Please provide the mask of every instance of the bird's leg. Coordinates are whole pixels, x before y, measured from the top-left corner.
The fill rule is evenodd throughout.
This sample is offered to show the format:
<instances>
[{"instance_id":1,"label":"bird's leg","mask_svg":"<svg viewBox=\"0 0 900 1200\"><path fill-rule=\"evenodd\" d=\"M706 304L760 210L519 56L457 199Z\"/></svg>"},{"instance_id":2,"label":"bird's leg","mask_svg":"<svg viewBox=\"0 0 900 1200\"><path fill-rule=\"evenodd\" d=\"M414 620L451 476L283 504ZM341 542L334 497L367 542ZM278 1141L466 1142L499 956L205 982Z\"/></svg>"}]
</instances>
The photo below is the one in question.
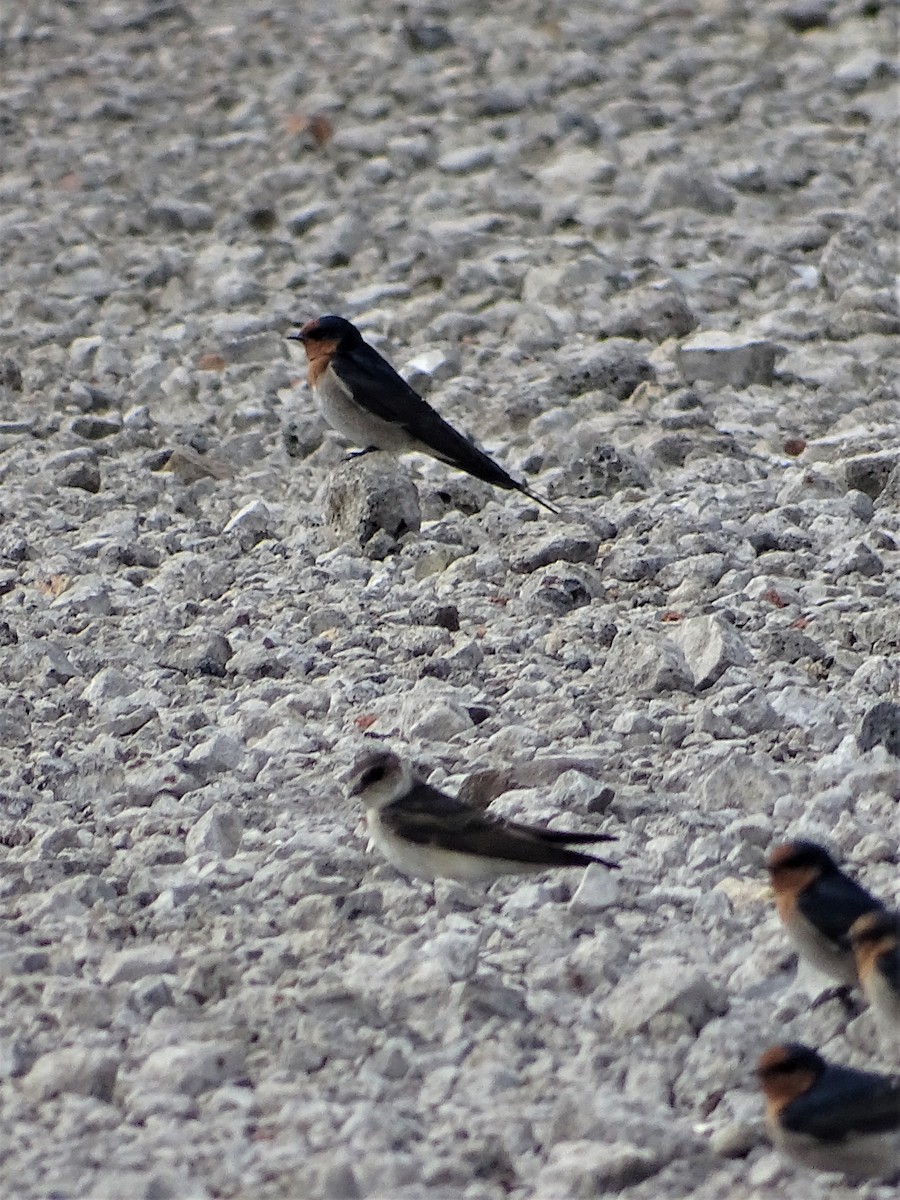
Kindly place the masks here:
<instances>
[{"instance_id":1,"label":"bird's leg","mask_svg":"<svg viewBox=\"0 0 900 1200\"><path fill-rule=\"evenodd\" d=\"M834 1000L840 1004L848 1018L854 1018L860 1014L862 1008L853 995L851 986L847 984L841 984L827 989L813 1001L812 1008L817 1008Z\"/></svg>"},{"instance_id":2,"label":"bird's leg","mask_svg":"<svg viewBox=\"0 0 900 1200\"><path fill-rule=\"evenodd\" d=\"M377 451L379 447L373 446L369 446L361 450L348 452L344 461L349 461Z\"/></svg>"}]
</instances>

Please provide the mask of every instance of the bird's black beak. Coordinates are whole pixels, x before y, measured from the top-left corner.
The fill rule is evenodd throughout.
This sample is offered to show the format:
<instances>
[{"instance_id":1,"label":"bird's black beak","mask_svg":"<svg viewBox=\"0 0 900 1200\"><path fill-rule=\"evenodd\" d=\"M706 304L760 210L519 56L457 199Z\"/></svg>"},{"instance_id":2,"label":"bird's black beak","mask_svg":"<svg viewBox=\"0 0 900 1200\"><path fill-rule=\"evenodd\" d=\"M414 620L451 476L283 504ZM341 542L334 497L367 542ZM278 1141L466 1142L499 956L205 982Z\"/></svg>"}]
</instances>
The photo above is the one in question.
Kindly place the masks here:
<instances>
[{"instance_id":1,"label":"bird's black beak","mask_svg":"<svg viewBox=\"0 0 900 1200\"><path fill-rule=\"evenodd\" d=\"M286 337L289 340L294 340L302 343L305 342L305 335L301 328L296 328L287 334Z\"/></svg>"},{"instance_id":2,"label":"bird's black beak","mask_svg":"<svg viewBox=\"0 0 900 1200\"><path fill-rule=\"evenodd\" d=\"M352 798L360 795L364 789L363 784L363 779L357 771L352 771L343 777L343 781L348 798Z\"/></svg>"}]
</instances>

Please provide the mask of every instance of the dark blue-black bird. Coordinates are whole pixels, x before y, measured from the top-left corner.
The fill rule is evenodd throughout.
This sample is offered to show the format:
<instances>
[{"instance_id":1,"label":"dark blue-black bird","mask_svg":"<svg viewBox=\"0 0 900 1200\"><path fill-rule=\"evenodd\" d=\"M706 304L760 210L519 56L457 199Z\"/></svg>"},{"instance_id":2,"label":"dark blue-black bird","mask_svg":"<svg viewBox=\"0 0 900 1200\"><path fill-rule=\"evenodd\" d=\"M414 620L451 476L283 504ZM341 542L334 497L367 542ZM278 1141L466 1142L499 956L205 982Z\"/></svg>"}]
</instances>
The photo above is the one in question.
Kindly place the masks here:
<instances>
[{"instance_id":1,"label":"dark blue-black bird","mask_svg":"<svg viewBox=\"0 0 900 1200\"><path fill-rule=\"evenodd\" d=\"M288 337L303 344L308 358L308 381L316 396L323 416L333 428L366 451L375 449L397 453L422 452L497 487L517 491L554 513L560 510L513 477L439 415L362 336L352 322L331 314L308 321Z\"/></svg>"}]
</instances>

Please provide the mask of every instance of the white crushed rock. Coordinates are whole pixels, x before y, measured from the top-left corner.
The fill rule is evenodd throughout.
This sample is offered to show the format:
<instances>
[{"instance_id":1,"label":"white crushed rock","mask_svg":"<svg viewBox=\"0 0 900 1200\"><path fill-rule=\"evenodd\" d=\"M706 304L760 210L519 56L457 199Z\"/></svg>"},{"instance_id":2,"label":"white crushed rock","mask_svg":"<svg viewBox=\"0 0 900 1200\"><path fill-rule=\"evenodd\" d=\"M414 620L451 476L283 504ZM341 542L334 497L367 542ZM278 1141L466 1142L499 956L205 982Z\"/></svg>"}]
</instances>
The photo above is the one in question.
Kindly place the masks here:
<instances>
[{"instance_id":1,"label":"white crushed rock","mask_svg":"<svg viewBox=\"0 0 900 1200\"><path fill-rule=\"evenodd\" d=\"M46 0L14 7L4 29L0 428L0 1194L23 1200L297 1200L554 1200L619 1193L646 1200L888 1200L889 1188L848 1186L789 1165L766 1144L751 1067L774 1039L808 1040L836 1061L897 1069L866 1010L854 1014L795 966L765 892L765 848L783 835L823 839L871 891L898 905L900 501L896 261L895 103L889 7L852 0L644 6L622 1L304 5L217 2L76 5ZM617 873L597 869L478 888L411 885L374 857L340 780L368 736L388 738L434 781L526 819L616 832ZM320 423L285 334L299 320L334 310L352 318L447 417L563 511L558 518L431 461L368 456L343 466L344 445Z\"/></svg>"}]
</instances>

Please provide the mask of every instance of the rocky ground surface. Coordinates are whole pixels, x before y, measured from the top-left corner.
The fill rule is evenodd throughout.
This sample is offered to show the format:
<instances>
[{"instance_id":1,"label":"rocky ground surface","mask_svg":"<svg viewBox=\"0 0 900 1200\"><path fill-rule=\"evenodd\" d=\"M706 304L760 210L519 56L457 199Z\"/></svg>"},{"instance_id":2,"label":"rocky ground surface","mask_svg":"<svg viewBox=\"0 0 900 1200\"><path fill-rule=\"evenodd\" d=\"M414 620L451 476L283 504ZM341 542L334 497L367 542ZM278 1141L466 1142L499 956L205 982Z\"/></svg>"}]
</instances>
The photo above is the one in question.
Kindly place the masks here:
<instances>
[{"instance_id":1,"label":"rocky ground surface","mask_svg":"<svg viewBox=\"0 0 900 1200\"><path fill-rule=\"evenodd\" d=\"M851 1012L794 963L765 892L765 848L788 833L821 839L885 901L900 903L900 457L893 21L879 0L726 0L397 4L31 0L3 11L1 91L3 295L0 311L0 1194L19 1200L565 1199L622 1192L635 1200L872 1200L896 1193L792 1168L765 1142L752 1067L767 1043L805 1039L839 1062L897 1069L898 1057L861 1004ZM500 811L616 832L619 872L562 873L482 891L411 884L374 859L339 780L370 737L389 739L437 783L495 800ZM559 518L423 459L341 461L346 447L320 424L286 333L292 322L332 310L351 317L453 421L563 508Z\"/></svg>"}]
</instances>

